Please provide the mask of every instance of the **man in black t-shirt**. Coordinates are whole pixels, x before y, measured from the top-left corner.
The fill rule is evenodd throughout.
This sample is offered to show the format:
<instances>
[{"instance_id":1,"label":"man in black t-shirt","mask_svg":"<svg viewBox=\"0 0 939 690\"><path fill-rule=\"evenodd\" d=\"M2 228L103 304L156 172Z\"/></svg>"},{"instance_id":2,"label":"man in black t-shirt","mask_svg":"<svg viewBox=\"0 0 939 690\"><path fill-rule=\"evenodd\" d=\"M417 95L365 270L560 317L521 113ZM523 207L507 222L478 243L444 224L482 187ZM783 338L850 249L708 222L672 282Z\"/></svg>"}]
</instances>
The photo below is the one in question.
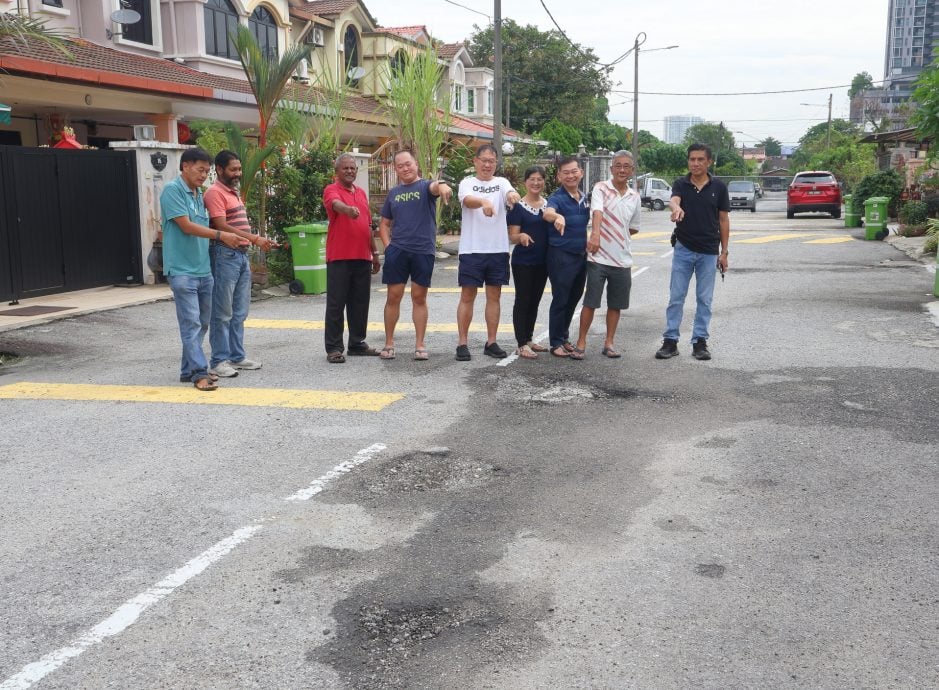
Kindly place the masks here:
<instances>
[{"instance_id":1,"label":"man in black t-shirt","mask_svg":"<svg viewBox=\"0 0 939 690\"><path fill-rule=\"evenodd\" d=\"M728 266L729 220L729 197L726 185L707 171L713 159L711 150L707 145L696 143L688 147L688 162L689 174L674 181L670 203L671 219L676 225L670 284L670 298L666 313L666 328L663 334L663 345L655 354L656 359L667 359L679 354L677 347L684 304L692 275L695 276L697 302L691 340L694 357L699 360L712 359L707 344L714 284L717 270L726 271Z\"/></svg>"}]
</instances>

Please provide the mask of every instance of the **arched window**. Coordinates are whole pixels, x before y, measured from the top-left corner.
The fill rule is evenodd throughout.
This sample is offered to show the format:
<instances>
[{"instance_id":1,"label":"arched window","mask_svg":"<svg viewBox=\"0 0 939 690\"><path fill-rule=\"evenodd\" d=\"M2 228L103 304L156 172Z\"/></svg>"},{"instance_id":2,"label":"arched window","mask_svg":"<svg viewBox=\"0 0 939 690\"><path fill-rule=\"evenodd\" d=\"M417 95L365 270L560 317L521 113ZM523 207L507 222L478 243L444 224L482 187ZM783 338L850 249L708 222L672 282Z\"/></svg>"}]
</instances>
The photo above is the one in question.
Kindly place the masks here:
<instances>
[{"instance_id":1,"label":"arched window","mask_svg":"<svg viewBox=\"0 0 939 690\"><path fill-rule=\"evenodd\" d=\"M255 37L261 50L269 57L277 58L279 53L277 24L272 14L266 8L259 6L254 11L249 20L249 27L252 33Z\"/></svg>"},{"instance_id":2,"label":"arched window","mask_svg":"<svg viewBox=\"0 0 939 690\"><path fill-rule=\"evenodd\" d=\"M358 84L358 78L350 75L356 75L353 71L360 66L359 57L359 50L358 33L353 25L349 25L345 31L343 43L344 53L344 72L347 82L356 88Z\"/></svg>"},{"instance_id":3,"label":"arched window","mask_svg":"<svg viewBox=\"0 0 939 690\"><path fill-rule=\"evenodd\" d=\"M399 77L403 71L406 65L407 56L403 50L398 50L392 57L390 63L391 74L393 78Z\"/></svg>"},{"instance_id":4,"label":"arched window","mask_svg":"<svg viewBox=\"0 0 939 690\"><path fill-rule=\"evenodd\" d=\"M204 9L204 13L206 54L234 60L238 58L231 36L236 30L238 23L238 15L232 4L227 0L207 0Z\"/></svg>"}]
</instances>

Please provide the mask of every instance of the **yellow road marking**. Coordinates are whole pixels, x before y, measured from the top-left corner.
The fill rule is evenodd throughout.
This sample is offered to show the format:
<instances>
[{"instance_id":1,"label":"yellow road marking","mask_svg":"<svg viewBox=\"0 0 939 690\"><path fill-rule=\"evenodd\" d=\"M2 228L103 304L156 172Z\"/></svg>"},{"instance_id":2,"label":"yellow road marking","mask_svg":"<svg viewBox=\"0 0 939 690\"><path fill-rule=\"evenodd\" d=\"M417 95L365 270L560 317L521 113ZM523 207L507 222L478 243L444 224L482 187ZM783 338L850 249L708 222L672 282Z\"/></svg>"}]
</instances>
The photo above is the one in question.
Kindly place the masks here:
<instances>
[{"instance_id":1,"label":"yellow road marking","mask_svg":"<svg viewBox=\"0 0 939 690\"><path fill-rule=\"evenodd\" d=\"M0 386L0 399L139 402L241 406L368 411L376 412L399 400L403 399L405 395L394 393L329 391L321 390L238 388L222 387L212 392L199 391L189 384L176 387L42 383L22 382Z\"/></svg>"},{"instance_id":2,"label":"yellow road marking","mask_svg":"<svg viewBox=\"0 0 939 690\"><path fill-rule=\"evenodd\" d=\"M244 325L249 328L270 329L320 330L325 329L325 321L311 320L274 319L247 319ZM427 333L457 333L457 323L443 323L441 324L428 324ZM414 328L412 323L400 321L396 327L396 332L413 332ZM367 329L376 332L384 332L384 324L380 322L368 322ZM474 333L485 332L486 328L484 324L471 324L469 331ZM507 333L512 333L514 328L510 325L500 324L498 332Z\"/></svg>"},{"instance_id":3,"label":"yellow road marking","mask_svg":"<svg viewBox=\"0 0 939 690\"><path fill-rule=\"evenodd\" d=\"M780 234L776 234L750 238L745 240L740 240L735 243L737 244L759 244L768 243L793 239L800 239L814 237L816 234L804 233L784 233Z\"/></svg>"},{"instance_id":4,"label":"yellow road marking","mask_svg":"<svg viewBox=\"0 0 939 690\"><path fill-rule=\"evenodd\" d=\"M825 238L807 241L803 243L810 244L834 244L838 243L851 242L855 239L851 237L832 237L828 238Z\"/></svg>"}]
</instances>

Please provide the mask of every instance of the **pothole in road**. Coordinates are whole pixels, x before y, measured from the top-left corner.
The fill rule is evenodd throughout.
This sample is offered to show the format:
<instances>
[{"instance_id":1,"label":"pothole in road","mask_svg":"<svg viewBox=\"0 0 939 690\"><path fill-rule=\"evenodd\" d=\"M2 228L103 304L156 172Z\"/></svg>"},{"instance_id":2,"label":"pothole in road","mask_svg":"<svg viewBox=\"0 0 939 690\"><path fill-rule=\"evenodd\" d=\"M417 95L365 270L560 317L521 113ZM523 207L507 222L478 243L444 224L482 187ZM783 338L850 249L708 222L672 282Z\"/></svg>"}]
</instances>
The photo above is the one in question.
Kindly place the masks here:
<instances>
[{"instance_id":1,"label":"pothole in road","mask_svg":"<svg viewBox=\"0 0 939 690\"><path fill-rule=\"evenodd\" d=\"M512 401L536 405L550 405L618 399L644 398L656 401L668 400L671 396L654 392L638 390L612 384L587 382L570 379L555 379L545 376L502 376L492 375L491 381L499 396Z\"/></svg>"},{"instance_id":2,"label":"pothole in road","mask_svg":"<svg viewBox=\"0 0 939 690\"><path fill-rule=\"evenodd\" d=\"M429 450L403 454L390 458L384 462L371 465L369 472L362 473L357 477L352 490L364 495L373 496L427 492L440 490L455 491L484 484L493 478L505 474L503 469L477 459L467 459L452 456L448 448L434 448Z\"/></svg>"},{"instance_id":3,"label":"pothole in road","mask_svg":"<svg viewBox=\"0 0 939 690\"><path fill-rule=\"evenodd\" d=\"M20 356L12 352L0 351L0 366L7 366L12 365L21 360Z\"/></svg>"}]
</instances>

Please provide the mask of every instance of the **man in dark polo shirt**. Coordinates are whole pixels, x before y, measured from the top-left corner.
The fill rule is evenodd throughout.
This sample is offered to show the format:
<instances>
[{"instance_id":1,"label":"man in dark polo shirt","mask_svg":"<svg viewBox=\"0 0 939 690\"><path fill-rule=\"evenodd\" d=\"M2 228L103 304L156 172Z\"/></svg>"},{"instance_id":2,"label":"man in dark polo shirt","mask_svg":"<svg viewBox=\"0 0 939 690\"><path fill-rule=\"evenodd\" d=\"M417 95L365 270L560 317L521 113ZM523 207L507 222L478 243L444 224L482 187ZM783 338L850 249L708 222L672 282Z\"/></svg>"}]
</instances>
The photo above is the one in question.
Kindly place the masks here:
<instances>
[{"instance_id":1,"label":"man in dark polo shirt","mask_svg":"<svg viewBox=\"0 0 939 690\"><path fill-rule=\"evenodd\" d=\"M676 225L670 285L670 298L666 313L666 325L662 346L655 354L656 359L666 359L679 355L677 346L685 299L693 274L696 281L696 309L691 338L692 356L699 360L712 359L707 344L712 301L716 273L719 267L722 272L728 270L729 216L729 198L726 185L707 171L713 159L711 150L707 145L696 143L688 147L688 162L689 174L674 181L670 203L671 219Z\"/></svg>"},{"instance_id":2,"label":"man in dark polo shirt","mask_svg":"<svg viewBox=\"0 0 939 690\"><path fill-rule=\"evenodd\" d=\"M549 335L551 352L553 356L583 359L584 354L569 341L569 330L572 319L583 293L586 281L586 260L587 226L590 219L590 208L585 195L578 189L583 173L576 157L566 157L559 160L557 176L561 186L548 198L543 215L544 221L554 224L555 230L550 232L548 237L547 268L552 290L552 299L549 311Z\"/></svg>"}]
</instances>

